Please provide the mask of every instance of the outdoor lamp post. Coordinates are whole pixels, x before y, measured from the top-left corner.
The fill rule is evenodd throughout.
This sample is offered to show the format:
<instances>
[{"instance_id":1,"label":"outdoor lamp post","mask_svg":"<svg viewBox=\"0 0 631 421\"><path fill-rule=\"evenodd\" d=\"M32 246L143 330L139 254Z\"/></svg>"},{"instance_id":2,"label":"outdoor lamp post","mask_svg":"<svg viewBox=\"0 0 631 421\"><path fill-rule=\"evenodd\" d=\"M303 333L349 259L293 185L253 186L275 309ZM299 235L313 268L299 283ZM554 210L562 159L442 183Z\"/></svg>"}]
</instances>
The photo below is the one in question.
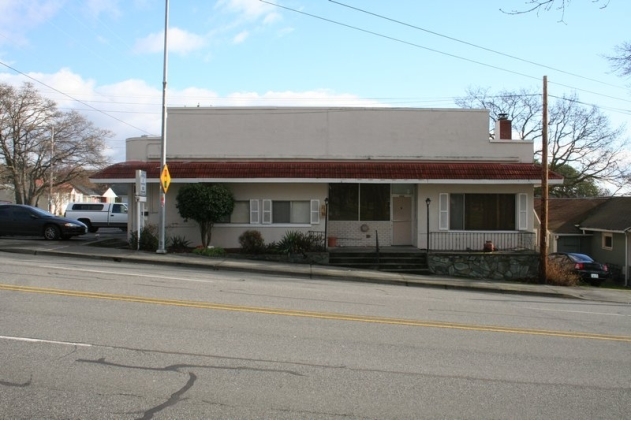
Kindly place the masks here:
<instances>
[{"instance_id":1,"label":"outdoor lamp post","mask_svg":"<svg viewBox=\"0 0 631 421\"><path fill-rule=\"evenodd\" d=\"M425 201L427 209L426 216L427 227L426 238L426 243L427 255L429 252L429 208L431 201L431 199L430 198L426 198L426 201Z\"/></svg>"},{"instance_id":2,"label":"outdoor lamp post","mask_svg":"<svg viewBox=\"0 0 631 421\"><path fill-rule=\"evenodd\" d=\"M325 216L324 214L325 220L325 227L324 238L324 242L325 252L328 248L328 211L329 199L328 197L324 199L325 203Z\"/></svg>"}]
</instances>

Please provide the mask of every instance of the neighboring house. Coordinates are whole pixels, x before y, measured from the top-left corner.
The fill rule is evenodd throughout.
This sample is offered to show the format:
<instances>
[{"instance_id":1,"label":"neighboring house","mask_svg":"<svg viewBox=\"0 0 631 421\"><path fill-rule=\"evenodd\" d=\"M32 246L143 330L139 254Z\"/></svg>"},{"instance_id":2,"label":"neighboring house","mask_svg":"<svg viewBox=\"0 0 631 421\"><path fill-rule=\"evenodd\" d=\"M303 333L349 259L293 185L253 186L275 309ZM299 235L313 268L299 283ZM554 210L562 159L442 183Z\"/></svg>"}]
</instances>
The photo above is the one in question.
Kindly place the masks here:
<instances>
[{"instance_id":1,"label":"neighboring house","mask_svg":"<svg viewBox=\"0 0 631 421\"><path fill-rule=\"evenodd\" d=\"M577 252L587 254L596 260L610 265L615 272L619 272L624 279L629 280L631 261L631 197L611 197L607 198L550 198L548 202L548 214L549 252ZM540 199L535 199L535 210L540 213Z\"/></svg>"},{"instance_id":2,"label":"neighboring house","mask_svg":"<svg viewBox=\"0 0 631 421\"><path fill-rule=\"evenodd\" d=\"M266 242L279 241L289 231L326 233L332 246L375 247L378 238L380 246L410 246L443 250L466 249L481 250L488 239L501 249L532 248L535 244L533 198L534 187L540 185L541 167L533 163L533 141L511 139L511 122L506 119L498 120L497 139L489 138L489 114L487 110L463 109L234 107L168 108L166 158L171 180L166 198L165 213L168 236L178 235L199 242L199 229L194 221L183 221L175 206L178 189L186 183L223 183L229 186L236 199L234 213L223 222L214 225L211 244L228 248L239 247L238 238L244 231L254 229L261 232ZM159 225L161 207L159 178L162 146L160 138L144 136L127 140L126 162L117 163L92 175L91 182L128 184L132 215L136 212L135 192L136 170L144 170L147 176L147 200L141 205L149 223ZM562 184L561 175L549 172L549 184ZM134 216L131 230L137 230Z\"/></svg>"},{"instance_id":3,"label":"neighboring house","mask_svg":"<svg viewBox=\"0 0 631 421\"><path fill-rule=\"evenodd\" d=\"M0 187L0 204L9 203L13 203L13 202L15 198L14 190L12 188L8 187Z\"/></svg>"}]
</instances>

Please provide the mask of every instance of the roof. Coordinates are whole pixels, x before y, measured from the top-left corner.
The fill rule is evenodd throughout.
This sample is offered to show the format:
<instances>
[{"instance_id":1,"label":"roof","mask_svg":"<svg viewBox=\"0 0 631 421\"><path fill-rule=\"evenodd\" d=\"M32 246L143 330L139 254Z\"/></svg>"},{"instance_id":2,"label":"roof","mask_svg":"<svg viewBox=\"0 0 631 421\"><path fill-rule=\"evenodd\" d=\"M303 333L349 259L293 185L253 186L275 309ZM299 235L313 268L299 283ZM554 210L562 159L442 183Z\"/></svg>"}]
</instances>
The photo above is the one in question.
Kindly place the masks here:
<instances>
[{"instance_id":1,"label":"roof","mask_svg":"<svg viewBox=\"0 0 631 421\"><path fill-rule=\"evenodd\" d=\"M251 182L276 181L298 181L302 182L313 181L323 182L330 181L357 180L408 181L420 182L427 181L438 182L467 181L505 183L520 183L538 184L541 177L541 167L535 164L519 163L462 163L402 161L214 161L169 161L167 164L172 183L197 181L222 182L247 180ZM95 182L135 182L135 170L146 170L147 182L157 182L160 174L160 162L127 161L115 164L93 174L90 178ZM548 178L551 184L562 183L562 176L551 171Z\"/></svg>"},{"instance_id":2,"label":"roof","mask_svg":"<svg viewBox=\"0 0 631 421\"><path fill-rule=\"evenodd\" d=\"M581 223L581 229L588 229L612 231L626 231L631 230L631 197L613 197L600 206L583 221Z\"/></svg>"},{"instance_id":3,"label":"roof","mask_svg":"<svg viewBox=\"0 0 631 421\"><path fill-rule=\"evenodd\" d=\"M597 198L550 198L548 202L548 230L557 234L580 234L583 230L624 231L631 230L631 197L601 197ZM541 198L535 198L535 210L540 217Z\"/></svg>"},{"instance_id":4,"label":"roof","mask_svg":"<svg viewBox=\"0 0 631 421\"><path fill-rule=\"evenodd\" d=\"M581 234L582 230L576 227L586 218L593 209L606 202L610 198L549 198L548 203L548 230L557 234ZM541 198L535 198L534 203L535 210L540 220L541 218L540 212L541 206Z\"/></svg>"}]
</instances>

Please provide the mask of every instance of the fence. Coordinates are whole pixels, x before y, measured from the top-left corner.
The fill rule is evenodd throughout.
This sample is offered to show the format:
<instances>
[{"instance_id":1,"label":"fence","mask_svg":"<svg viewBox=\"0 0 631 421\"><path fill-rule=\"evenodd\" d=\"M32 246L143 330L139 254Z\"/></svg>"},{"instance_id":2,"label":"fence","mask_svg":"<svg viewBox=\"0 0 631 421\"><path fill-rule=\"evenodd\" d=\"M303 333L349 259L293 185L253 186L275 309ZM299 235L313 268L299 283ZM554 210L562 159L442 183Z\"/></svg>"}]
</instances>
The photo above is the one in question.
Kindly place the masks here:
<instances>
[{"instance_id":1,"label":"fence","mask_svg":"<svg viewBox=\"0 0 631 421\"><path fill-rule=\"evenodd\" d=\"M536 250L538 249L536 238L536 233L528 232L463 232L430 232L429 249L436 251L490 251L484 247L487 242L491 242L495 250L505 251Z\"/></svg>"}]
</instances>

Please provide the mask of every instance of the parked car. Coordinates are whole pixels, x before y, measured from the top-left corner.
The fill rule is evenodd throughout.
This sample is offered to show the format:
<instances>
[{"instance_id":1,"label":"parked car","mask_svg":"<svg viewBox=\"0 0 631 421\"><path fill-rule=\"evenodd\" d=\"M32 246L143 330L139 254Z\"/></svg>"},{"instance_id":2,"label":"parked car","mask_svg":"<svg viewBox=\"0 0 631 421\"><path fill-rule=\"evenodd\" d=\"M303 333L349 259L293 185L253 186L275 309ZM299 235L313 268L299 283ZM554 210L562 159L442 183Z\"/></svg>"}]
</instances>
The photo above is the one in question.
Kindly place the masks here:
<instances>
[{"instance_id":1,"label":"parked car","mask_svg":"<svg viewBox=\"0 0 631 421\"><path fill-rule=\"evenodd\" d=\"M82 235L87 233L87 226L81 222L76 220L56 216L48 212L38 208L26 205L13 204L9 205L0 205L0 236L42 236L47 240L57 240L61 239L66 240L74 236Z\"/></svg>"},{"instance_id":2,"label":"parked car","mask_svg":"<svg viewBox=\"0 0 631 421\"><path fill-rule=\"evenodd\" d=\"M606 264L602 264L595 261L588 255L579 253L559 252L549 254L550 261L556 263L565 268L579 275L579 276L583 282L588 283L594 286L598 286L602 284L602 282L611 276L609 269Z\"/></svg>"}]
</instances>

